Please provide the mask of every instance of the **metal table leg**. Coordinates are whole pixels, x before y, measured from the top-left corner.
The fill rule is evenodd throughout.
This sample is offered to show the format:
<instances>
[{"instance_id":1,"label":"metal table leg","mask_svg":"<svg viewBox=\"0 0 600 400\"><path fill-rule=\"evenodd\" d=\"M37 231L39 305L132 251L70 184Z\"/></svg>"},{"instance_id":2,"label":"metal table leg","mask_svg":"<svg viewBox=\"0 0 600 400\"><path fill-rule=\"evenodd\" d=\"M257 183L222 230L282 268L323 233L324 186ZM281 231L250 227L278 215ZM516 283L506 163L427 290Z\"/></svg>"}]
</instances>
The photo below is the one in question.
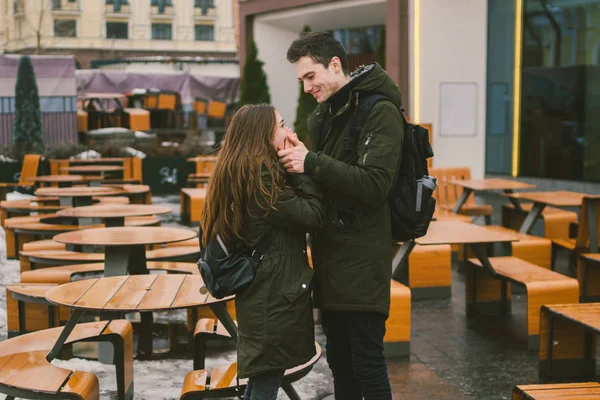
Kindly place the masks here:
<instances>
[{"instance_id":1,"label":"metal table leg","mask_svg":"<svg viewBox=\"0 0 600 400\"><path fill-rule=\"evenodd\" d=\"M473 192L473 190L468 188L463 188L463 191L460 197L456 203L454 208L452 212L456 214L458 214L463 206L466 202L468 198Z\"/></svg>"},{"instance_id":2,"label":"metal table leg","mask_svg":"<svg viewBox=\"0 0 600 400\"><path fill-rule=\"evenodd\" d=\"M75 197L73 202L75 207L91 206L93 204L92 200L92 196L84 196L80 197Z\"/></svg>"},{"instance_id":3,"label":"metal table leg","mask_svg":"<svg viewBox=\"0 0 600 400\"><path fill-rule=\"evenodd\" d=\"M125 217L116 217L114 218L105 218L104 221L105 227L121 227L125 226Z\"/></svg>"},{"instance_id":4,"label":"metal table leg","mask_svg":"<svg viewBox=\"0 0 600 400\"><path fill-rule=\"evenodd\" d=\"M218 319L223 325L227 331L231 336L233 340L237 342L237 331L238 329L230 315L227 311L226 304L224 301L219 303L214 303L209 305L210 308L217 317Z\"/></svg>"},{"instance_id":5,"label":"metal table leg","mask_svg":"<svg viewBox=\"0 0 600 400\"><path fill-rule=\"evenodd\" d=\"M136 245L132 246L105 246L105 271L104 276L122 276L128 273L132 275L144 274L148 273L146 262L145 247L144 245Z\"/></svg>"},{"instance_id":6,"label":"metal table leg","mask_svg":"<svg viewBox=\"0 0 600 400\"><path fill-rule=\"evenodd\" d=\"M408 258L410 254L416 245L416 243L414 240L410 240L403 243L398 250L392 261L392 279L401 282L403 277L408 275L407 271L408 263Z\"/></svg>"},{"instance_id":7,"label":"metal table leg","mask_svg":"<svg viewBox=\"0 0 600 400\"><path fill-rule=\"evenodd\" d=\"M510 202L513 206L514 206L517 211L522 211L522 208L520 203L518 199L510 197L508 198ZM511 189L506 189L508 190L504 190L504 193L511 194L515 192Z\"/></svg>"},{"instance_id":8,"label":"metal table leg","mask_svg":"<svg viewBox=\"0 0 600 400\"><path fill-rule=\"evenodd\" d=\"M587 203L588 218L588 222L590 245L590 251L593 253L598 253L599 249L598 244L598 235L597 214L597 210L596 208L599 201L590 199L584 199Z\"/></svg>"},{"instance_id":9,"label":"metal table leg","mask_svg":"<svg viewBox=\"0 0 600 400\"><path fill-rule=\"evenodd\" d=\"M85 312L84 310L74 309L67 323L63 329L56 342L48 354L46 358L49 363L54 360L59 353L68 337Z\"/></svg>"},{"instance_id":10,"label":"metal table leg","mask_svg":"<svg viewBox=\"0 0 600 400\"><path fill-rule=\"evenodd\" d=\"M531 229L542 213L542 212L546 205L544 203L540 203L536 202L527 216L520 229L518 233L523 233L528 234Z\"/></svg>"},{"instance_id":11,"label":"metal table leg","mask_svg":"<svg viewBox=\"0 0 600 400\"><path fill-rule=\"evenodd\" d=\"M481 263L484 268L492 277L496 278L496 272L490 262L486 251L483 245L479 243L470 243L468 245Z\"/></svg>"}]
</instances>

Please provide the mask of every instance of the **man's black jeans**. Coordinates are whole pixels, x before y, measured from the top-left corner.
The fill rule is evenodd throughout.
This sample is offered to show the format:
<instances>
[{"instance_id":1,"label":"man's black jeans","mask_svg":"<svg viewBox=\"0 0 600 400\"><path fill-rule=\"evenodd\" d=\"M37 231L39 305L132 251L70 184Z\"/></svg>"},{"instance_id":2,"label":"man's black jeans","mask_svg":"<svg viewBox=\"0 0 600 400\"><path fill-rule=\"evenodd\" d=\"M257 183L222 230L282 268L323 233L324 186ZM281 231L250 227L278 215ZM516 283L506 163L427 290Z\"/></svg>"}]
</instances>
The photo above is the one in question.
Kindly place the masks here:
<instances>
[{"instance_id":1,"label":"man's black jeans","mask_svg":"<svg viewBox=\"0 0 600 400\"><path fill-rule=\"evenodd\" d=\"M321 323L325 334L327 338L326 351L327 360L334 377L335 400L391 400L392 396L383 349L383 338L386 331L385 327L386 315L374 312L358 312L326 311L321 312Z\"/></svg>"}]
</instances>

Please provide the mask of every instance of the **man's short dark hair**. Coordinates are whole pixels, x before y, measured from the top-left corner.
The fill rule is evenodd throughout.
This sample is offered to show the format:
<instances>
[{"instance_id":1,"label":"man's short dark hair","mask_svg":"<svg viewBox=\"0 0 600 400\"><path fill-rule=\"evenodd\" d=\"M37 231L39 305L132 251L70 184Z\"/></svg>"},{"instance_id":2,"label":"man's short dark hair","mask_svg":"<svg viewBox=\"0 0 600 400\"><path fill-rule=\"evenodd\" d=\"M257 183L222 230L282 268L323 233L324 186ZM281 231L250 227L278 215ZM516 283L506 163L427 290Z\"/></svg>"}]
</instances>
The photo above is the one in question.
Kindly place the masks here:
<instances>
[{"instance_id":1,"label":"man's short dark hair","mask_svg":"<svg viewBox=\"0 0 600 400\"><path fill-rule=\"evenodd\" d=\"M348 74L348 68L346 55L346 51L342 45L330 32L324 31L317 31L302 33L290 46L287 53L287 58L289 62L294 63L303 57L308 56L316 62L321 64L327 69L333 57L337 56L340 60L342 69L344 74Z\"/></svg>"}]
</instances>

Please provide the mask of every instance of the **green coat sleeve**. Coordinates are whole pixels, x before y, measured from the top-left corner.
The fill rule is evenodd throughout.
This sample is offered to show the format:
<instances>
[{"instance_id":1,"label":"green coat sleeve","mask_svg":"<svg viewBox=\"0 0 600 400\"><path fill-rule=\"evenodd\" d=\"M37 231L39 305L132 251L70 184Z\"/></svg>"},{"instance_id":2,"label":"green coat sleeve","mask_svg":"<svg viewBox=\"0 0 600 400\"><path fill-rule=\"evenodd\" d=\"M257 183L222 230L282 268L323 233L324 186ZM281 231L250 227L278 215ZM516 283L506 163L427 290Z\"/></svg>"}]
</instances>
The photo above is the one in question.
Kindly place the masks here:
<instances>
[{"instance_id":1,"label":"green coat sleeve","mask_svg":"<svg viewBox=\"0 0 600 400\"><path fill-rule=\"evenodd\" d=\"M402 120L398 109L391 102L383 101L374 105L368 116L358 141L357 151L358 159L357 165L351 165L324 154L309 153L305 162L305 169L307 173L314 177L328 189L350 197L358 201L371 205L380 205L385 201L391 189L401 155L404 132Z\"/></svg>"},{"instance_id":2,"label":"green coat sleeve","mask_svg":"<svg viewBox=\"0 0 600 400\"><path fill-rule=\"evenodd\" d=\"M289 182L292 187L286 187L279 194L273 208L270 209L264 218L267 223L289 231L304 232L308 232L314 230L323 226L325 222L325 205L323 199L323 193L320 185L311 177L304 175L299 175L294 177L290 177ZM271 184L270 179L263 176L263 182L268 188Z\"/></svg>"}]
</instances>

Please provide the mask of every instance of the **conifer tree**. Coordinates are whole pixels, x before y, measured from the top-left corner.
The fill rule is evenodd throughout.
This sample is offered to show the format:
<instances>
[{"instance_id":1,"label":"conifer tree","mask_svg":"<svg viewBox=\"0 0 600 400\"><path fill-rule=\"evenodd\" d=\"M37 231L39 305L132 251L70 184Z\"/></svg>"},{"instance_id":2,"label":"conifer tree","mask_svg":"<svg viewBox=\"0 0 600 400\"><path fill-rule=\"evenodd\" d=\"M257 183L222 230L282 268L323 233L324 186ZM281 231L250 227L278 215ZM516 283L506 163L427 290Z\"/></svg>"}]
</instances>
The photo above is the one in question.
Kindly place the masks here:
<instances>
[{"instance_id":1,"label":"conifer tree","mask_svg":"<svg viewBox=\"0 0 600 400\"><path fill-rule=\"evenodd\" d=\"M21 56L18 69L15 90L15 116L13 124L13 128L12 143L15 156L20 158L28 153L43 154L45 147L41 119L40 103L37 84L32 62L30 56Z\"/></svg>"},{"instance_id":2,"label":"conifer tree","mask_svg":"<svg viewBox=\"0 0 600 400\"><path fill-rule=\"evenodd\" d=\"M310 93L304 93L304 86L302 82L300 82L299 96L296 113L296 118L294 124L294 130L300 140L303 141L309 148L309 133L307 127L307 117L316 107L318 103ZM312 31L309 26L305 25L303 29L304 33Z\"/></svg>"},{"instance_id":3,"label":"conifer tree","mask_svg":"<svg viewBox=\"0 0 600 400\"><path fill-rule=\"evenodd\" d=\"M242 73L240 92L240 99L238 105L240 107L246 104L258 104L265 103L269 104L271 101L266 76L262 67L265 64L257 58L257 48L253 39L251 39L248 44L246 57Z\"/></svg>"}]
</instances>

